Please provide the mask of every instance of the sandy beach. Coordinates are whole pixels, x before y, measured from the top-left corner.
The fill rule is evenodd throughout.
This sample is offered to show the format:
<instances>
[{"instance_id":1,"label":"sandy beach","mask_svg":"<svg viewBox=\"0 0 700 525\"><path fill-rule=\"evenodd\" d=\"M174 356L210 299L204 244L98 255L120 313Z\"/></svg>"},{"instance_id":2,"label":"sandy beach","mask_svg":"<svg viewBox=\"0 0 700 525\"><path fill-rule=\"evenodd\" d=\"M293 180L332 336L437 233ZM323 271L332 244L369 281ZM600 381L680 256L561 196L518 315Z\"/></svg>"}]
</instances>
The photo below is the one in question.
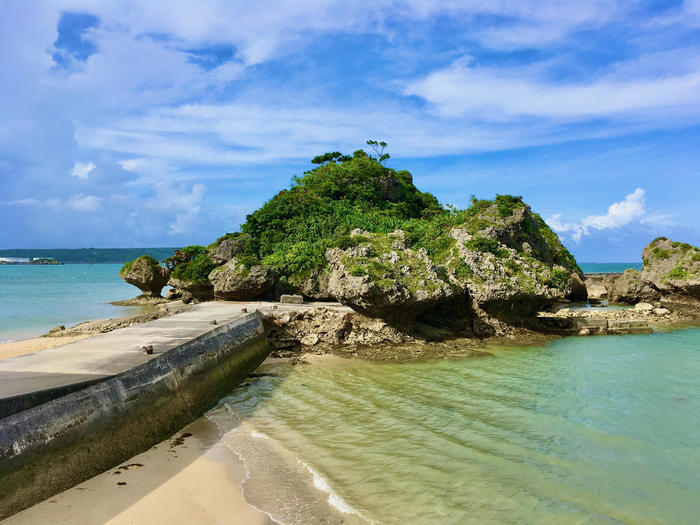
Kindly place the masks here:
<instances>
[{"instance_id":1,"label":"sandy beach","mask_svg":"<svg viewBox=\"0 0 700 525\"><path fill-rule=\"evenodd\" d=\"M6 519L1 523L10 525L59 524L142 524L168 523L172 525L196 523L258 525L275 523L269 516L247 504L243 498L240 487L246 476L245 466L240 459L223 444L213 423L200 419L169 439L136 456L116 467Z\"/></svg>"},{"instance_id":2,"label":"sandy beach","mask_svg":"<svg viewBox=\"0 0 700 525\"><path fill-rule=\"evenodd\" d=\"M19 356L29 354L61 345L73 342L91 336L88 334L62 337L40 337L3 343L0 343L0 360Z\"/></svg>"}]
</instances>

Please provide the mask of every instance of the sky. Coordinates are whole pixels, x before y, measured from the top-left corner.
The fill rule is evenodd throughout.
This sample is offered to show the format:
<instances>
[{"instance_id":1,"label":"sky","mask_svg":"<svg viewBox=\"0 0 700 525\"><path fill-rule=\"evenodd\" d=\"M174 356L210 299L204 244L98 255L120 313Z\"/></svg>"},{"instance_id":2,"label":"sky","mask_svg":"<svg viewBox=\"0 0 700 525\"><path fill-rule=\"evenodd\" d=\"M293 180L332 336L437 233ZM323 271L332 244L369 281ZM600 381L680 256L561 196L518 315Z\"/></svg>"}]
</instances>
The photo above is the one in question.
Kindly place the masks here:
<instances>
[{"instance_id":1,"label":"sky","mask_svg":"<svg viewBox=\"0 0 700 525\"><path fill-rule=\"evenodd\" d=\"M639 261L642 248L657 235L700 244L700 0L664 1L442 0L303 1L186 1L0 0L0 248L122 247L208 244L225 232L236 231L247 215L312 166L309 159L325 151L353 152L371 138L388 142L389 167L411 170L417 187L435 194L441 202L466 207L472 194L484 199L505 193L519 195L544 217L580 262Z\"/></svg>"}]
</instances>

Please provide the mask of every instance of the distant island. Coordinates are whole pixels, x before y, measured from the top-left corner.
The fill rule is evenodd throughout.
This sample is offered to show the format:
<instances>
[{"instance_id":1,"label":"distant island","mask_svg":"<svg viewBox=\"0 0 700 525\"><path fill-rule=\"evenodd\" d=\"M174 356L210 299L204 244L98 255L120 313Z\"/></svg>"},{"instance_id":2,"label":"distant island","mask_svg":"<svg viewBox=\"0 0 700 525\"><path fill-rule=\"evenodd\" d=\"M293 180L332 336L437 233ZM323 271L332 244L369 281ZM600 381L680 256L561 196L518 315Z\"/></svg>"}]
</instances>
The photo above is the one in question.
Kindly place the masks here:
<instances>
[{"instance_id":1,"label":"distant island","mask_svg":"<svg viewBox=\"0 0 700 525\"><path fill-rule=\"evenodd\" d=\"M176 248L171 246L164 248L91 248L69 249L0 249L0 264L121 264L142 254L146 254L158 260L162 260L171 255Z\"/></svg>"},{"instance_id":2,"label":"distant island","mask_svg":"<svg viewBox=\"0 0 700 525\"><path fill-rule=\"evenodd\" d=\"M53 258L20 258L0 257L0 265L59 265L63 263Z\"/></svg>"}]
</instances>

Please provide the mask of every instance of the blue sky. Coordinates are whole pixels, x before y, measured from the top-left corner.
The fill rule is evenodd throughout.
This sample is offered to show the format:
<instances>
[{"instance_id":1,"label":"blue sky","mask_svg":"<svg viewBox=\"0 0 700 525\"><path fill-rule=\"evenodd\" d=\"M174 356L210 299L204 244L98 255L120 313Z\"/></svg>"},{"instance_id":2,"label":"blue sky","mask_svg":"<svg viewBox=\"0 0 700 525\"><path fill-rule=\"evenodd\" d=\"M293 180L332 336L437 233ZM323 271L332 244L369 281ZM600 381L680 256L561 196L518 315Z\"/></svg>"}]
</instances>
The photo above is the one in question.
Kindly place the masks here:
<instances>
[{"instance_id":1,"label":"blue sky","mask_svg":"<svg viewBox=\"0 0 700 525\"><path fill-rule=\"evenodd\" d=\"M465 207L471 195L490 198L499 193L521 194L558 232L580 261L636 261L647 242L660 234L700 245L700 1L513 1L285 1L235 2L47 0L43 2L4 0L0 3L0 215L0 248L168 246L210 242L223 233L236 230L246 215L311 166L308 159L325 151L353 152L371 137L389 142L390 166L411 171L418 186L450 204Z\"/></svg>"}]
</instances>

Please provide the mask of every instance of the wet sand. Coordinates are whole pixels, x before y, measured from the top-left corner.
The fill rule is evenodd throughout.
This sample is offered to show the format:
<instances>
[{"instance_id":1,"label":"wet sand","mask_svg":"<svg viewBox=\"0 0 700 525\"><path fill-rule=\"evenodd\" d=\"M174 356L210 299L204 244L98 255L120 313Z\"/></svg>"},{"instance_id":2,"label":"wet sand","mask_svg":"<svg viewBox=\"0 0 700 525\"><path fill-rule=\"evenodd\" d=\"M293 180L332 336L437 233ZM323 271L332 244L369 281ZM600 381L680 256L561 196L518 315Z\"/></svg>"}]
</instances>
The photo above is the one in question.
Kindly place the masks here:
<instances>
[{"instance_id":1,"label":"wet sand","mask_svg":"<svg viewBox=\"0 0 700 525\"><path fill-rule=\"evenodd\" d=\"M114 468L4 520L2 525L63 524L67 525L90 524L143 524L166 523L170 525L205 523L209 524L258 525L275 523L269 516L247 504L242 495L241 484L246 479L246 470L241 460L222 443L214 425L201 418L174 436Z\"/></svg>"}]
</instances>

